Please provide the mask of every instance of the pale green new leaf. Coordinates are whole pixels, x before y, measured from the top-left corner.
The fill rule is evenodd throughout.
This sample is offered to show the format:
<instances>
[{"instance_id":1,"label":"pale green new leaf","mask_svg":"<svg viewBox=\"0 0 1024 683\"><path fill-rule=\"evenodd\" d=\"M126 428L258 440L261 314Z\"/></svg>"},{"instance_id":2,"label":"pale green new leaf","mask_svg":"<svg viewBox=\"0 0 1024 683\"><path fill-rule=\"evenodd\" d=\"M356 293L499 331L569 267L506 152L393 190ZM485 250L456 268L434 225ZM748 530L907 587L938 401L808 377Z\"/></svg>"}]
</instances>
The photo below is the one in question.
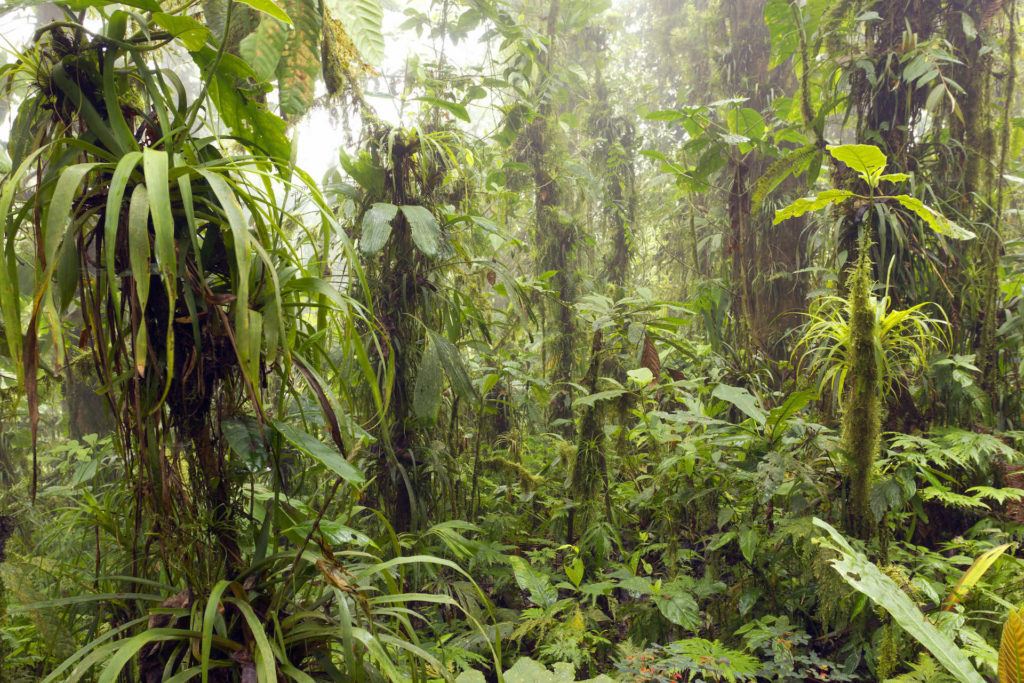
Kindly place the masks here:
<instances>
[{"instance_id":1,"label":"pale green new leaf","mask_svg":"<svg viewBox=\"0 0 1024 683\"><path fill-rule=\"evenodd\" d=\"M403 205L401 209L409 224L413 240L422 253L428 256L436 256L440 243L440 227L437 220L427 208L419 205Z\"/></svg>"},{"instance_id":2,"label":"pale green new leaf","mask_svg":"<svg viewBox=\"0 0 1024 683\"><path fill-rule=\"evenodd\" d=\"M818 193L815 197L809 197L798 199L789 205L777 210L772 225L776 225L785 220L802 216L806 213L820 210L831 205L840 203L854 196L854 193L846 190L830 189Z\"/></svg>"},{"instance_id":3,"label":"pale green new leaf","mask_svg":"<svg viewBox=\"0 0 1024 683\"><path fill-rule=\"evenodd\" d=\"M877 147L872 145L830 145L826 148L834 158L844 163L853 170L858 173L869 186L876 187L880 176L883 172L887 163L886 155Z\"/></svg>"},{"instance_id":4,"label":"pale green new leaf","mask_svg":"<svg viewBox=\"0 0 1024 683\"><path fill-rule=\"evenodd\" d=\"M362 221L362 235L359 241L360 249L367 254L375 254L384 246L392 231L391 222L397 214L398 207L389 203L376 203L364 213Z\"/></svg>"},{"instance_id":5,"label":"pale green new leaf","mask_svg":"<svg viewBox=\"0 0 1024 683\"><path fill-rule=\"evenodd\" d=\"M925 205L920 199L907 195L898 195L891 197L906 208L912 211L920 218L926 222L928 226L936 232L950 238L960 240L970 240L976 237L975 233L964 228L951 221L933 209Z\"/></svg>"},{"instance_id":6,"label":"pale green new leaf","mask_svg":"<svg viewBox=\"0 0 1024 683\"><path fill-rule=\"evenodd\" d=\"M833 567L847 583L870 598L889 613L897 624L921 643L951 674L964 683L984 683L984 680L955 642L929 622L909 597L894 582L863 555L853 549L843 536L830 525L815 517L813 523L828 533L831 538L823 540L823 545L839 553L840 557L830 561Z\"/></svg>"}]
</instances>

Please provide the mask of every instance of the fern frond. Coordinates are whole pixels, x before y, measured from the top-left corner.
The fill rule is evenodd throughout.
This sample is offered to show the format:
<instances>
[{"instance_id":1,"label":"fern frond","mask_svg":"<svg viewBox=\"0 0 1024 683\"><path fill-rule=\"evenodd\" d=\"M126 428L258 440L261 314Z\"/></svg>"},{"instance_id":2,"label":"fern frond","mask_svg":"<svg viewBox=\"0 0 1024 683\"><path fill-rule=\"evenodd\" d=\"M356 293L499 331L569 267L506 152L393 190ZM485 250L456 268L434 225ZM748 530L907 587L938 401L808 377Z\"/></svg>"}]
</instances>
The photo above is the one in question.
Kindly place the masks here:
<instances>
[{"instance_id":1,"label":"fern frond","mask_svg":"<svg viewBox=\"0 0 1024 683\"><path fill-rule=\"evenodd\" d=\"M757 181L751 195L751 201L752 211L758 211L769 193L773 190L790 174L797 175L802 171L818 151L817 145L810 144L792 151L775 161Z\"/></svg>"}]
</instances>

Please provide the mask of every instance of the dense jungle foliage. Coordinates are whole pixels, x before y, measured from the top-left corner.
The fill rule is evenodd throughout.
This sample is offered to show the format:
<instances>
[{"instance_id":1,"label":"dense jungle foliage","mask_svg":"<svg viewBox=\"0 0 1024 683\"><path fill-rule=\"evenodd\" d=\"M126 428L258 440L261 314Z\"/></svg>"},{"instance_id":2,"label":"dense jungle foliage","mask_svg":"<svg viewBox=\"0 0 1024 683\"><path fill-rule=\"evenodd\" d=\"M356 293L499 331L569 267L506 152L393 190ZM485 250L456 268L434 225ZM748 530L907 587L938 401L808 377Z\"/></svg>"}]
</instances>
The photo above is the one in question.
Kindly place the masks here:
<instances>
[{"instance_id":1,"label":"dense jungle foliage","mask_svg":"<svg viewBox=\"0 0 1024 683\"><path fill-rule=\"evenodd\" d=\"M1024 100L1018 92L1021 17L1015 0L642 0L8 0L0 12L6 34L0 82L0 681L19 682L544 681L1024 681L1024 187ZM306 170L300 140L333 159L325 174Z\"/></svg>"}]
</instances>

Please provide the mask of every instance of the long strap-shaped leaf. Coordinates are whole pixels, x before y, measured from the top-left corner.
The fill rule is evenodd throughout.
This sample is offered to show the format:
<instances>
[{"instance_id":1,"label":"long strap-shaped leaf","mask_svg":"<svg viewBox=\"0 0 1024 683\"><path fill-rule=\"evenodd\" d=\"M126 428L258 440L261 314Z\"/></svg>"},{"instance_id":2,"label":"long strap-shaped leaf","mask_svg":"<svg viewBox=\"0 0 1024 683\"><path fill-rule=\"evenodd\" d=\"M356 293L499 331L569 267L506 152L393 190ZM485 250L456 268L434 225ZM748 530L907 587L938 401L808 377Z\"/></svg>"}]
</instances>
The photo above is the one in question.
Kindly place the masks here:
<instances>
[{"instance_id":1,"label":"long strap-shaped leaf","mask_svg":"<svg viewBox=\"0 0 1024 683\"><path fill-rule=\"evenodd\" d=\"M862 554L854 550L842 535L830 525L815 517L813 524L826 531L831 537L831 542L826 544L841 555L830 563L845 581L889 612L898 625L914 637L953 675L962 683L984 683L984 680L955 642L929 622L907 595L897 585Z\"/></svg>"}]
</instances>

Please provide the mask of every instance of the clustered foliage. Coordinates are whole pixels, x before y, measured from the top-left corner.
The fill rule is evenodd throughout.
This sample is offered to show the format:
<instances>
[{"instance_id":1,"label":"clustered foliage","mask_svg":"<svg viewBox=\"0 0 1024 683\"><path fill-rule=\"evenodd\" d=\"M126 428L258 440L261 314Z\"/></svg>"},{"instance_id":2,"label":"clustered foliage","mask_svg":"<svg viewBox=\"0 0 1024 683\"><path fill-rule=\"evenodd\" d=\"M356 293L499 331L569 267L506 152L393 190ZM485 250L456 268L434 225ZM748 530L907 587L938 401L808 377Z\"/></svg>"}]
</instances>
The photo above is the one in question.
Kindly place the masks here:
<instances>
[{"instance_id":1,"label":"clustered foliage","mask_svg":"<svg viewBox=\"0 0 1024 683\"><path fill-rule=\"evenodd\" d=\"M1019 192L1024 125L1016 84L1017 0L648 0L420 0L399 6L379 0L66 0L8 3L0 20L33 27L0 65L0 406L0 681L250 682L359 681L1020 681L1024 673L1020 535L1024 529L1023 267ZM311 136L336 159L322 178L310 176L300 141Z\"/></svg>"}]
</instances>

